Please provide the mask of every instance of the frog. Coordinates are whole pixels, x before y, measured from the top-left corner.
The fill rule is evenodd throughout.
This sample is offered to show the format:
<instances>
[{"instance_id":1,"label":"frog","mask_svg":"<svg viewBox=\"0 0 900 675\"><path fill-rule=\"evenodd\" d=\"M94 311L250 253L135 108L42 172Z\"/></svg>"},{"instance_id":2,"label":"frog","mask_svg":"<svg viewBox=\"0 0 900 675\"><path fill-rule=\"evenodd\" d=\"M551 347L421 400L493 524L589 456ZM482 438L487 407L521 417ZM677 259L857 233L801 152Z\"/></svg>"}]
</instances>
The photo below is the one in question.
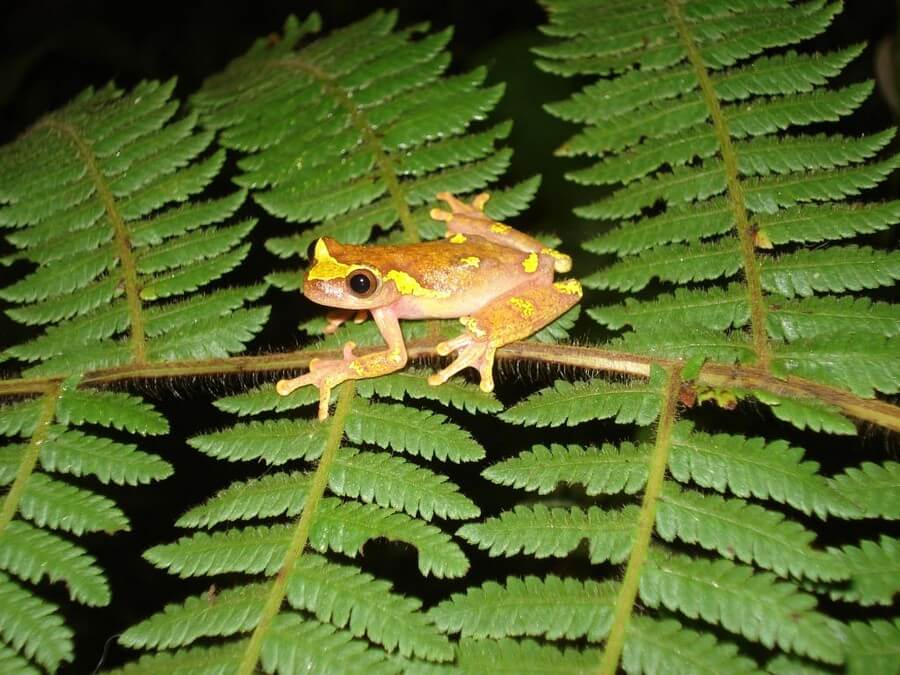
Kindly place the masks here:
<instances>
[{"instance_id":1,"label":"frog","mask_svg":"<svg viewBox=\"0 0 900 675\"><path fill-rule=\"evenodd\" d=\"M313 384L319 391L318 419L327 419L332 389L344 381L377 377L403 369L409 359L399 320L432 319L457 319L465 330L458 336L435 345L437 354L445 357L456 351L455 360L426 379L430 385L438 386L468 367L478 371L481 391L491 392L494 388L493 366L497 349L534 334L580 301L583 289L576 278L555 280L555 274L571 271L572 257L544 245L535 238L484 214L490 193L480 193L467 204L446 191L435 196L450 209L432 208L430 217L446 224L443 239L406 244L343 244L330 237L320 237L311 248L311 263L303 281L302 294L315 303L331 308L325 333L331 333L351 318L360 323L370 314L387 346L385 350L356 356L354 341L345 342L340 359L311 359L307 374L277 381L276 392L285 397L301 387Z\"/></svg>"}]
</instances>

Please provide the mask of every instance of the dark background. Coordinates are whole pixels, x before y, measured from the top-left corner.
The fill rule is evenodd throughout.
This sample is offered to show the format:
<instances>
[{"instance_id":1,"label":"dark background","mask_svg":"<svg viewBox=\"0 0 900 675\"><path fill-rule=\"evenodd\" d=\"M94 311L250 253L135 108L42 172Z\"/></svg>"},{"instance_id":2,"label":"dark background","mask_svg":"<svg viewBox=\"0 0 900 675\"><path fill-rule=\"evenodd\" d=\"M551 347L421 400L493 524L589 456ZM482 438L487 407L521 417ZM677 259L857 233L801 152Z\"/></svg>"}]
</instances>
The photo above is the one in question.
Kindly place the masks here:
<instances>
[{"instance_id":1,"label":"dark background","mask_svg":"<svg viewBox=\"0 0 900 675\"><path fill-rule=\"evenodd\" d=\"M400 26L429 20L434 30L454 25L452 73L486 64L491 82L506 81L508 91L491 118L516 120L509 144L516 151L508 178L511 183L540 172L544 177L539 196L526 218L536 230L570 232L575 225L571 207L589 201L588 192L563 180L562 173L573 164L553 157L551 152L575 130L544 113L540 105L567 97L580 82L547 75L536 69L527 48L545 40L535 29L544 21L543 9L533 2L336 2L288 3L258 1L251 3L204 2L159 3L41 0L1 3L0 14L0 144L8 142L42 114L64 104L85 87L113 81L127 89L143 79L178 78L176 95L185 101L205 80L247 49L255 38L279 31L290 12L302 17L315 8L323 17L323 33L363 17L379 7L398 9ZM185 446L184 438L201 430L224 426L230 422L207 405L211 397L249 383L217 382L198 384L177 382L140 387L177 426L168 436L143 444L176 465L176 475L158 486L120 490L101 489L124 507L133 524L133 532L111 538L100 535L89 537L85 544L109 573L115 599L111 609L80 610L66 617L78 636L76 659L65 671L79 673L95 670L108 643L104 669L134 657L134 653L111 644L114 633L162 607L206 586L202 580L186 582L152 570L139 554L153 544L174 539L170 523L191 505L241 475L242 469L205 459ZM825 35L807 44L820 51L866 40L870 46L836 82L842 83L875 77L876 45L883 45L885 66L893 57L888 39L897 32L897 5L889 0L849 0L842 15ZM249 350L293 348L298 338L290 329L310 308L298 298L287 301L269 294L276 307L273 324ZM889 79L883 79L875 97L841 125L840 132L855 134L882 129L895 123L883 87L896 89ZM0 315L0 349L20 340L17 327ZM383 575L390 576L392 564L414 571L414 559L387 555ZM185 399L203 402L189 424L173 412L185 408ZM0 267L0 287L7 284L23 270ZM51 588L47 596L66 607L65 590ZM371 546L367 546L367 564L379 564ZM503 447L525 447L509 438L503 438ZM868 439L883 452L883 438ZM498 440L480 438L490 450ZM267 264L263 252L255 262ZM0 241L0 256L9 251Z\"/></svg>"}]
</instances>

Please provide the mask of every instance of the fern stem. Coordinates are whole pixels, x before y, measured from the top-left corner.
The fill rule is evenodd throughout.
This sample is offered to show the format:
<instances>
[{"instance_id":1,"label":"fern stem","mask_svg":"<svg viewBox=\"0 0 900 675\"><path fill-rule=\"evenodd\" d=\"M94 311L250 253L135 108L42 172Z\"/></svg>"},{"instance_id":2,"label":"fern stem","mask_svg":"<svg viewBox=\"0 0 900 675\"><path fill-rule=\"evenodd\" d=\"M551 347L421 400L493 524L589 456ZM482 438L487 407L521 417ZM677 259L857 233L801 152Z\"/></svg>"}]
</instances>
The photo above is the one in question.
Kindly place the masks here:
<instances>
[{"instance_id":1,"label":"fern stem","mask_svg":"<svg viewBox=\"0 0 900 675\"><path fill-rule=\"evenodd\" d=\"M47 437L56 412L61 385L57 384L46 389L41 408L41 412L35 429L31 436L29 443L24 453L13 483L3 502L0 512L0 538L14 517L29 479L33 472L37 463L41 448Z\"/></svg>"},{"instance_id":2,"label":"fern stem","mask_svg":"<svg viewBox=\"0 0 900 675\"><path fill-rule=\"evenodd\" d=\"M599 670L600 675L616 675L626 633L637 595L643 566L646 560L655 523L657 503L660 496L667 465L671 434L681 385L681 363L676 363L670 370L668 375L662 413L659 420L654 448L650 456L649 474L642 501L634 543L629 557L623 582L616 600L611 628Z\"/></svg>"},{"instance_id":3,"label":"fern stem","mask_svg":"<svg viewBox=\"0 0 900 675\"><path fill-rule=\"evenodd\" d=\"M722 155L729 197L739 238L745 284L749 304L752 339L758 366L768 368L771 357L766 329L766 310L754 240L754 232L749 217L739 175L737 158L728 127L709 73L682 13L679 0L665 0L698 81L713 124L714 132Z\"/></svg>"},{"instance_id":4,"label":"fern stem","mask_svg":"<svg viewBox=\"0 0 900 675\"><path fill-rule=\"evenodd\" d=\"M283 562L270 591L258 623L248 644L238 671L238 675L252 675L255 671L265 637L282 604L290 577L307 544L310 530L316 514L317 508L327 486L331 467L343 437L345 425L356 390L354 382L350 381L341 385L335 411L331 421L323 453L319 461L308 492L303 510L296 527Z\"/></svg>"},{"instance_id":5,"label":"fern stem","mask_svg":"<svg viewBox=\"0 0 900 675\"><path fill-rule=\"evenodd\" d=\"M374 128L348 93L336 83L328 73L314 65L304 61L297 55L281 63L299 69L322 84L326 91L334 97L342 107L349 112L354 126L359 130L363 137L365 145L369 147L388 190L393 205L409 243L416 243L420 241L418 227L412 216L403 194L398 177L391 159L383 147Z\"/></svg>"},{"instance_id":6,"label":"fern stem","mask_svg":"<svg viewBox=\"0 0 900 675\"><path fill-rule=\"evenodd\" d=\"M900 431L900 408L885 401L860 397L841 389L798 377L779 378L759 367L707 362L694 382L701 387L725 390L760 390L791 399L819 402L838 409L845 415L893 431ZM257 356L238 356L221 359L187 360L162 363L133 364L107 369L99 369L85 373L81 381L86 386L103 386L140 380L276 372L305 368L312 358L341 358L340 350L307 350ZM497 351L497 359L563 365L588 371L621 373L648 378L652 363L664 368L672 367L674 360L589 346L551 345L524 341L509 344ZM63 378L20 378L0 381L0 397L41 394ZM437 337L407 343L410 360L433 358L436 354L435 345L444 339ZM356 353L361 355L381 351L383 347L359 348Z\"/></svg>"},{"instance_id":7,"label":"fern stem","mask_svg":"<svg viewBox=\"0 0 900 675\"><path fill-rule=\"evenodd\" d=\"M125 291L130 320L130 340L133 361L138 364L146 363L146 342L143 313L138 284L138 277L134 257L132 253L128 231L123 219L116 205L116 201L99 166L92 150L74 126L57 118L50 117L39 125L48 127L68 137L80 156L95 187L97 195L103 205L106 215L113 227L116 252L121 268L121 275Z\"/></svg>"}]
</instances>

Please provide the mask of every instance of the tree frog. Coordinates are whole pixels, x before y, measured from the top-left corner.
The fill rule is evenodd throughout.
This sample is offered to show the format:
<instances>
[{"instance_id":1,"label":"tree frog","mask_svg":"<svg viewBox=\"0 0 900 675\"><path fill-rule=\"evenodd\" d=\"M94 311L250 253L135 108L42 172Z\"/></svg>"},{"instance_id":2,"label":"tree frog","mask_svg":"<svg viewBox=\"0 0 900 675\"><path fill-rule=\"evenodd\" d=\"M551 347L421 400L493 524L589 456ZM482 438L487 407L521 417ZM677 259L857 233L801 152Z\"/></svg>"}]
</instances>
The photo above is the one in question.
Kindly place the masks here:
<instances>
[{"instance_id":1,"label":"tree frog","mask_svg":"<svg viewBox=\"0 0 900 675\"><path fill-rule=\"evenodd\" d=\"M494 389L492 368L497 348L532 334L576 304L582 296L581 285L575 278L554 282L554 271L564 273L571 269L571 258L484 214L489 195L483 192L467 205L446 191L436 194L451 210L433 209L430 217L446 223L445 239L405 245L347 245L326 237L318 239L303 285L304 295L316 303L340 310L329 315L328 333L353 316L362 321L368 311L388 346L385 351L355 357L353 341L344 344L342 360L312 359L309 372L297 378L279 380L275 388L284 396L309 383L319 388L319 419L327 418L331 389L346 380L375 377L404 368L408 355L398 320L403 319L458 318L465 330L461 335L435 346L439 356L457 352L454 362L427 378L430 385L438 385L470 366L480 371L480 388L487 393Z\"/></svg>"}]
</instances>

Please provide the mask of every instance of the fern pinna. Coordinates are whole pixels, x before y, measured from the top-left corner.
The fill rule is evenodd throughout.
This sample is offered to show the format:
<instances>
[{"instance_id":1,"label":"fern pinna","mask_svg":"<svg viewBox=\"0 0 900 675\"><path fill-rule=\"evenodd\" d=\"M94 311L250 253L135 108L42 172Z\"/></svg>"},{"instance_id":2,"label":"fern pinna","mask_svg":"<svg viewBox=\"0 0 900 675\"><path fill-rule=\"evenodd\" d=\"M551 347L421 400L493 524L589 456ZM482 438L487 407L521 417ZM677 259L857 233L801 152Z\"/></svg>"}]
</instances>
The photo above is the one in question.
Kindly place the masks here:
<instances>
[{"instance_id":1,"label":"fern pinna","mask_svg":"<svg viewBox=\"0 0 900 675\"><path fill-rule=\"evenodd\" d=\"M76 538L86 533L128 530L128 518L113 501L95 491L96 484L138 485L168 477L171 466L118 437L125 434L158 435L168 432L168 422L140 397L86 386L117 378L110 368L137 369L181 359L223 357L241 350L267 319L268 307L241 308L261 295L267 285L222 289L206 295L194 293L240 264L250 245L242 243L255 223L252 219L222 226L246 198L243 192L182 207L172 206L202 192L222 168L224 151L210 151L211 132L197 130L197 113L181 114L171 96L174 83L145 82L126 93L111 86L85 93L66 107L44 117L0 153L0 222L16 251L3 262L32 268L19 281L0 289L0 297L11 305L6 314L18 323L34 327L32 338L7 348L1 355L22 376L4 381L3 393L21 396L21 400L0 407L0 434L14 441L0 448L0 484L8 487L0 512L0 568L2 575L0 629L3 672L29 672L31 661L51 671L73 658L73 634L54 605L37 594L34 584L45 577L66 583L72 601L92 606L109 604L110 593L104 573ZM76 485L60 477L88 477Z\"/></svg>"},{"instance_id":2,"label":"fern pinna","mask_svg":"<svg viewBox=\"0 0 900 675\"><path fill-rule=\"evenodd\" d=\"M799 448L780 440L709 430L677 415L679 404L706 398L724 403L756 394L778 417L800 427L852 435L857 429L825 402L744 390L707 392L693 383L707 363L751 363L761 372L848 388L861 397L897 392L896 308L850 292L889 286L900 274L900 257L868 243L840 241L887 229L898 221L898 203L858 204L841 201L879 184L897 165L897 156L877 157L894 132L859 139L801 131L803 125L834 120L855 110L872 89L869 83L829 89L827 82L861 51L858 46L833 54L799 53L788 47L821 32L841 8L840 3L769 0L605 2L547 0L548 34L559 40L537 50L541 68L564 75L602 76L567 100L547 106L553 114L584 125L561 149L561 154L593 157L594 162L569 174L577 183L611 186L604 198L575 210L581 217L608 221L584 248L617 257L584 280L587 286L626 294L625 303L595 306L589 314L607 329L628 329L611 348L653 356L648 383L560 382L503 413L513 423L541 426L582 425L598 419L654 427L641 444L538 445L483 472L493 482L543 494L573 485L548 505L533 501L459 530L459 535L494 555L566 556L586 541L590 562L625 566L602 581L549 574L493 581L454 596L430 611L438 625L461 636L461 645L495 639L499 654L518 636L606 642L591 667L603 672L831 672L895 672L900 625L870 605L890 605L898 588L897 539L846 526L838 537L833 524L866 518L876 532L897 517L897 463L865 463L829 477ZM886 482L870 496L847 487L876 474ZM555 664L581 668L581 655L558 651ZM816 544L828 527L841 547Z\"/></svg>"}]
</instances>

